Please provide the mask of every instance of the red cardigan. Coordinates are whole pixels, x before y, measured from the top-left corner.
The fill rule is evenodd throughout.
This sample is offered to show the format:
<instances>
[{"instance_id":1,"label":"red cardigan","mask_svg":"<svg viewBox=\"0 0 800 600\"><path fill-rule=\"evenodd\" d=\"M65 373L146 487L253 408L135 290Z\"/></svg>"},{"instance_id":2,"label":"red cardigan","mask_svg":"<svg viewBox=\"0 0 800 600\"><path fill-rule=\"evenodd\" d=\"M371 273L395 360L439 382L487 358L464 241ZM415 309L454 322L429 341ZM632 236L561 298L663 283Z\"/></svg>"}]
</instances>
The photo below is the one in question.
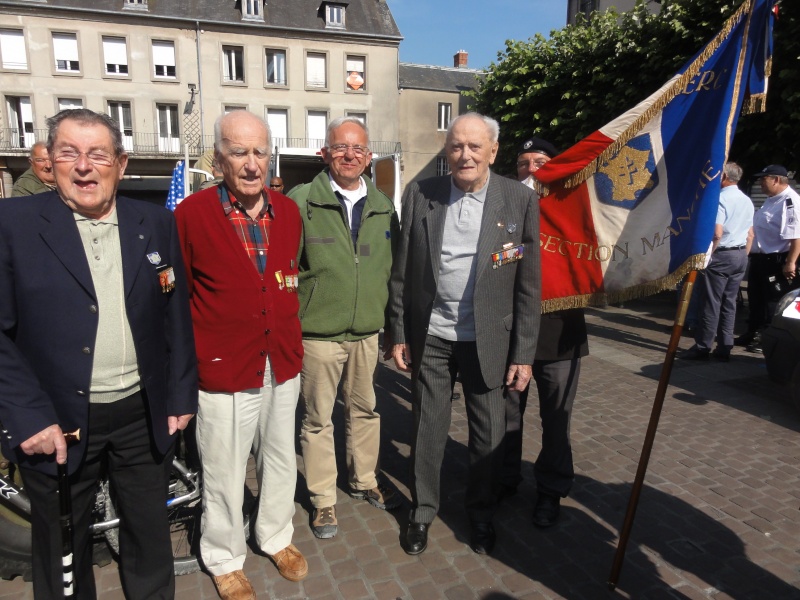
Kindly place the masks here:
<instances>
[{"instance_id":1,"label":"red cardigan","mask_svg":"<svg viewBox=\"0 0 800 600\"><path fill-rule=\"evenodd\" d=\"M278 384L290 379L300 372L303 355L302 337L298 314L298 295L285 284L281 290L275 273L280 271L284 277L298 273L296 260L303 226L296 204L284 195L268 191L275 218L271 226L266 269L262 278L243 248L231 224L224 214L216 186L190 196L178 205L175 211L187 274L198 362L200 390L231 393L262 386L267 354Z\"/></svg>"}]
</instances>

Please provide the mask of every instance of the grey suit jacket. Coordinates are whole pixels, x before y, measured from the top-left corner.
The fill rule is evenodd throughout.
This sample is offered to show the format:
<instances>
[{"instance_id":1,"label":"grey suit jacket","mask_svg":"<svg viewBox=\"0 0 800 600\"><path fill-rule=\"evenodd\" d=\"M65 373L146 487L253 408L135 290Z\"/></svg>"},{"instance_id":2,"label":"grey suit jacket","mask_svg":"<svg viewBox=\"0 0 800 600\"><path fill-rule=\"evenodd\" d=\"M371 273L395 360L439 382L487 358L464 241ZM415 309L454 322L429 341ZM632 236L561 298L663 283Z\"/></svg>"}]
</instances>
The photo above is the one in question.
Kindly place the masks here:
<instances>
[{"instance_id":1,"label":"grey suit jacket","mask_svg":"<svg viewBox=\"0 0 800 600\"><path fill-rule=\"evenodd\" d=\"M520 183L492 173L487 192L476 255L477 265L473 300L478 358L484 382L490 389L502 385L509 364L533 364L540 319L539 209L534 192ZM407 186L402 202L401 237L393 267L390 288L389 317L394 344L409 343L412 361L420 365L432 309L436 297L447 203L450 195L451 176L429 178ZM509 244L524 244L524 259L494 269L491 255Z\"/></svg>"}]
</instances>

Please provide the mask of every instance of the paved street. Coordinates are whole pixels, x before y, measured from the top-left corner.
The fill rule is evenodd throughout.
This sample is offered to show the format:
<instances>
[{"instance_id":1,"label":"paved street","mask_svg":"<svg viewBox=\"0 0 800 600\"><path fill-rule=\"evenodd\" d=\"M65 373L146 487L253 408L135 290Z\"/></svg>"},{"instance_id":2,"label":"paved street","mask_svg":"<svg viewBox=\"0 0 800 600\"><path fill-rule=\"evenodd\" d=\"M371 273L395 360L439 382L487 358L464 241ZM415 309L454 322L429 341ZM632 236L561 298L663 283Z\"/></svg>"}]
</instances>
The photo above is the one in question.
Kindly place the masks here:
<instances>
[{"instance_id":1,"label":"paved street","mask_svg":"<svg viewBox=\"0 0 800 600\"><path fill-rule=\"evenodd\" d=\"M467 426L463 401L455 402L443 473L442 511L432 527L428 550L413 558L400 549L399 539L407 520L407 506L389 514L346 496L341 476L338 511L340 534L332 540L315 540L308 527L308 503L302 473L298 481L295 543L309 559L310 575L303 583L282 580L268 558L251 553L245 568L261 599L362 599L600 599L604 598L671 599L800 599L800 415L788 401L786 389L769 382L762 357L736 349L730 364L676 361L618 589L609 593L606 584L652 404L674 314L675 294L664 294L604 310L588 310L591 356L584 360L572 431L577 477L572 495L563 503L561 524L544 532L533 527L530 516L535 496L532 464L539 449L536 404L533 399L525 428L525 482L516 496L505 501L496 521L499 545L491 559L473 554L466 543L470 531L463 509L467 456ZM377 379L383 424L383 469L408 499L407 468L410 416L408 378L381 364ZM198 573L177 578L178 599L217 598L209 576ZM102 599L122 598L115 563L97 569ZM0 582L0 598L32 599L31 585L19 579ZM692 341L683 337L681 347L688 348ZM344 429L339 413L338 433Z\"/></svg>"}]
</instances>

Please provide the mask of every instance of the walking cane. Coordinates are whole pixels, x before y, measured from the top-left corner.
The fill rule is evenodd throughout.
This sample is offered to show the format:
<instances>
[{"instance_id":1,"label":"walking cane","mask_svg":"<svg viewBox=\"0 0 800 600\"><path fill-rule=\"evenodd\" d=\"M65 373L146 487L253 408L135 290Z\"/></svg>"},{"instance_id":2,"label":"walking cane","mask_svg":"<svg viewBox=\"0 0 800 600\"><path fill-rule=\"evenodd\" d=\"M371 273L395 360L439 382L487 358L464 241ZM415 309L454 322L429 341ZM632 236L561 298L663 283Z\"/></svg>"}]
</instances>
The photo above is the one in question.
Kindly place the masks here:
<instances>
[{"instance_id":1,"label":"walking cane","mask_svg":"<svg viewBox=\"0 0 800 600\"><path fill-rule=\"evenodd\" d=\"M73 520L71 502L71 492L68 473L68 463L57 464L58 488L60 507L60 515L59 519L62 539L62 561L64 593L64 598L74 598L74 570L72 532L73 526ZM67 444L80 440L80 428L73 432L63 433Z\"/></svg>"}]
</instances>

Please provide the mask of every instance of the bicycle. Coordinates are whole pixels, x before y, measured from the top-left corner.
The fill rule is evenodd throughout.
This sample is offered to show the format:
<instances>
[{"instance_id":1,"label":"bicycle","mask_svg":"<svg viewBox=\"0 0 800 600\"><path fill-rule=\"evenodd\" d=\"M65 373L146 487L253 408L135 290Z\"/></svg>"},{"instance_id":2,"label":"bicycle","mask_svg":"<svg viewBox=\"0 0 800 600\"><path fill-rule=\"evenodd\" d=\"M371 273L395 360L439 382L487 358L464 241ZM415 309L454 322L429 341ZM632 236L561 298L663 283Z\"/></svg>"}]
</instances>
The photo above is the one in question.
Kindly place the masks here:
<instances>
[{"instance_id":1,"label":"bicycle","mask_svg":"<svg viewBox=\"0 0 800 600\"><path fill-rule=\"evenodd\" d=\"M20 575L28 582L31 577L31 557L30 504L15 465L0 456L0 579L11 579ZM176 575L190 574L200 569L197 557L197 545L199 540L200 528L202 479L199 471L189 467L183 459L177 457L173 459L170 476L168 500L168 516L173 549L174 569ZM114 554L118 554L119 547L118 532L119 521L109 490L109 483L107 478L98 484L93 511L94 516L91 530L95 543L94 552L95 562L101 566L111 561L104 545Z\"/></svg>"}]
</instances>

